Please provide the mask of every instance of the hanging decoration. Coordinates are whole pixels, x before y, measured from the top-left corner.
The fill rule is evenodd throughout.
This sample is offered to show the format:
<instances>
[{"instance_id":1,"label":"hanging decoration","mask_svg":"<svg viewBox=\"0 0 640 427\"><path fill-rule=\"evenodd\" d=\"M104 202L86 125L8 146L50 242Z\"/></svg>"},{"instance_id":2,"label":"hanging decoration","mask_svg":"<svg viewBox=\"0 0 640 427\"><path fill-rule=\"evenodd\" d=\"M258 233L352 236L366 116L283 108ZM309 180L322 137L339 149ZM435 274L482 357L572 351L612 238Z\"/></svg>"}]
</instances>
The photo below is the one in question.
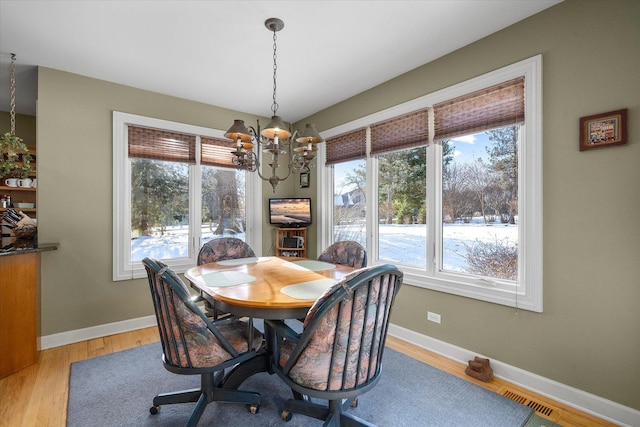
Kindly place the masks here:
<instances>
[{"instance_id":1,"label":"hanging decoration","mask_svg":"<svg viewBox=\"0 0 640 427\"><path fill-rule=\"evenodd\" d=\"M15 131L16 124L15 115L15 63L16 55L12 53L9 69L10 73L10 131L0 136L0 176L7 178L12 177L27 178L31 170L31 163L32 157L29 153L29 149L24 143L22 138L16 136Z\"/></svg>"}]
</instances>

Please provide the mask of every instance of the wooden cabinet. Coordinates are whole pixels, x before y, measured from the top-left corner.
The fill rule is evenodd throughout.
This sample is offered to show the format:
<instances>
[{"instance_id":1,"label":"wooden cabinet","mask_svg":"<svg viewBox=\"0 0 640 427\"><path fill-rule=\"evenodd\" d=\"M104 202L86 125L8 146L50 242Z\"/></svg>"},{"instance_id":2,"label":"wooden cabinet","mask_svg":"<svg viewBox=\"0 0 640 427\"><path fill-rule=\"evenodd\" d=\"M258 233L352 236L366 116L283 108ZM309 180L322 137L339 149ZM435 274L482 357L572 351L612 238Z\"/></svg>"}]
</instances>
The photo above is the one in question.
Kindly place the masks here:
<instances>
[{"instance_id":1,"label":"wooden cabinet","mask_svg":"<svg viewBox=\"0 0 640 427\"><path fill-rule=\"evenodd\" d=\"M0 357L0 379L37 362L38 355L37 340L38 335L39 291L40 253L26 253L28 254L6 255L0 256L0 310L0 323L2 327L0 331L0 348L2 353Z\"/></svg>"},{"instance_id":2,"label":"wooden cabinet","mask_svg":"<svg viewBox=\"0 0 640 427\"><path fill-rule=\"evenodd\" d=\"M306 233L307 229L304 227L297 228L276 228L275 256L296 257L307 258L307 244Z\"/></svg>"}]
</instances>

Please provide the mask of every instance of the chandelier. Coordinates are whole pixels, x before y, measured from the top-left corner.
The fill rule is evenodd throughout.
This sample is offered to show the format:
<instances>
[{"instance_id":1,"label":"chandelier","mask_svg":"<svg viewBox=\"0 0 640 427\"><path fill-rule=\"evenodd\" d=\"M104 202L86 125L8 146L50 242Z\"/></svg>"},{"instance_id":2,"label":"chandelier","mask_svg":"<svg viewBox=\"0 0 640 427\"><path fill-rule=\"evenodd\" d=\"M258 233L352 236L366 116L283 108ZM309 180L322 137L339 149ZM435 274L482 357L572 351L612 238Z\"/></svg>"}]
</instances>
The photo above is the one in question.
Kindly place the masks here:
<instances>
[{"instance_id":1,"label":"chandelier","mask_svg":"<svg viewBox=\"0 0 640 427\"><path fill-rule=\"evenodd\" d=\"M265 27L273 33L273 100L271 108L272 114L271 121L262 131L258 120L256 127L246 127L243 120L236 119L230 129L225 133L225 137L234 141L233 163L237 168L251 172L257 171L260 178L269 182L272 186L274 193L279 182L285 180L291 175L292 171L308 173L316 154L317 149L316 144L323 142L323 139L316 130L314 124L307 124L302 134L296 131L292 133L277 112L279 106L276 99L277 79L277 32L283 29L285 23L277 18L270 18L265 21ZM266 154L271 154L271 176L263 176L260 165L261 151ZM279 165L279 156L287 153L286 147L289 153L288 171L285 177L277 176L277 169Z\"/></svg>"}]
</instances>

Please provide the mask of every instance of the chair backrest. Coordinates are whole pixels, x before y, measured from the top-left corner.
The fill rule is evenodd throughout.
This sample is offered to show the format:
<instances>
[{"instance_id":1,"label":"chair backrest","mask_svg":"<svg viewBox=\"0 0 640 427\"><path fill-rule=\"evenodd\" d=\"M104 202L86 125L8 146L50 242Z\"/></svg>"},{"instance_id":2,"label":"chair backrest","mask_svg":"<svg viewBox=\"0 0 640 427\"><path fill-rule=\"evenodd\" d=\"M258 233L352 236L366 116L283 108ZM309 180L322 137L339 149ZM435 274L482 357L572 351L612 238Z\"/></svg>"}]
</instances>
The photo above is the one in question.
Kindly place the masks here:
<instances>
[{"instance_id":1,"label":"chair backrest","mask_svg":"<svg viewBox=\"0 0 640 427\"><path fill-rule=\"evenodd\" d=\"M216 326L212 324L193 301L189 289L179 277L165 264L158 260L146 258L142 262L146 269L166 365L177 368L208 368L212 366L211 361L225 361L238 356L238 352L234 348L221 333Z\"/></svg>"},{"instance_id":2,"label":"chair backrest","mask_svg":"<svg viewBox=\"0 0 640 427\"><path fill-rule=\"evenodd\" d=\"M200 250L197 259L197 265L200 265L212 262L217 262L222 260L231 259L254 257L256 256L251 247L245 242L240 239L230 237L228 238L219 238L213 239L205 243Z\"/></svg>"},{"instance_id":3,"label":"chair backrest","mask_svg":"<svg viewBox=\"0 0 640 427\"><path fill-rule=\"evenodd\" d=\"M403 273L393 265L388 264L358 270L349 275L326 291L313 305L304 321L304 330L282 371L296 383L296 370L308 372L311 366L314 370L314 384L300 384L316 390L339 391L371 388L377 381L381 370L381 364L392 306L403 279Z\"/></svg>"},{"instance_id":4,"label":"chair backrest","mask_svg":"<svg viewBox=\"0 0 640 427\"><path fill-rule=\"evenodd\" d=\"M335 264L346 265L356 268L362 268L367 266L367 257L365 248L357 242L353 241L341 241L339 242L335 242L323 251L318 258L318 260L328 262Z\"/></svg>"}]
</instances>

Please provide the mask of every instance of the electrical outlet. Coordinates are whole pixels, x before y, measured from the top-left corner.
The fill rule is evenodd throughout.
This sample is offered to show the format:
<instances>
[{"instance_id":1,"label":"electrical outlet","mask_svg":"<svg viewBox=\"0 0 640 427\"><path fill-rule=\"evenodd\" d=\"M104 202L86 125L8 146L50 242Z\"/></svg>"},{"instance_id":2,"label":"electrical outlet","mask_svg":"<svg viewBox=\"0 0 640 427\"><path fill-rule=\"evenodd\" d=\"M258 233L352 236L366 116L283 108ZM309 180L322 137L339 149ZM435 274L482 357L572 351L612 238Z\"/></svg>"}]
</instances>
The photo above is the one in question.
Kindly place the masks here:
<instances>
[{"instance_id":1,"label":"electrical outlet","mask_svg":"<svg viewBox=\"0 0 640 427\"><path fill-rule=\"evenodd\" d=\"M428 311L427 314L427 320L432 322L440 324L441 322L441 315L439 314Z\"/></svg>"}]
</instances>

